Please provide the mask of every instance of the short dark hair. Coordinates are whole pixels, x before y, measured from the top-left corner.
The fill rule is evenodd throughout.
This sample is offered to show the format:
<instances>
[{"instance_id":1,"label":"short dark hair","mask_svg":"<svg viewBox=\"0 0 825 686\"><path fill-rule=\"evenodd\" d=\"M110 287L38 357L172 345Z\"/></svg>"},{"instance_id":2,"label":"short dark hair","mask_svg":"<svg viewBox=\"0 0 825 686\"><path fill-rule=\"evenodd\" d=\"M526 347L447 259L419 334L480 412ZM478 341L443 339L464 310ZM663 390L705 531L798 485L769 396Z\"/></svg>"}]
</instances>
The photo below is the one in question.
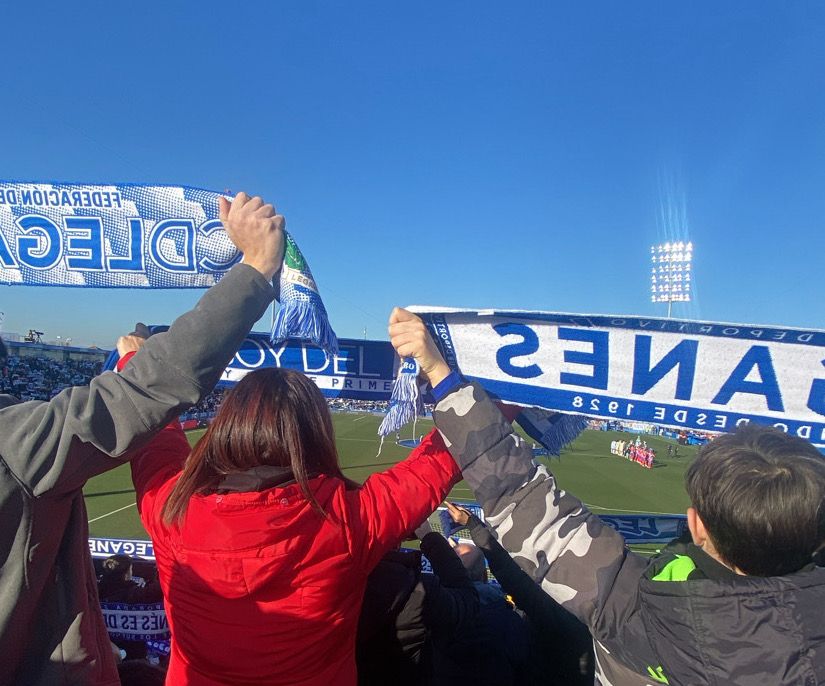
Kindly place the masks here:
<instances>
[{"instance_id":1,"label":"short dark hair","mask_svg":"<svg viewBox=\"0 0 825 686\"><path fill-rule=\"evenodd\" d=\"M809 442L771 427L749 424L732 433L720 436L700 449L698 456L686 473L686 489L722 560L750 576L778 576L797 571L812 561L825 542L825 457Z\"/></svg>"},{"instance_id":2,"label":"short dark hair","mask_svg":"<svg viewBox=\"0 0 825 686\"><path fill-rule=\"evenodd\" d=\"M8 356L8 352L6 347L1 336L0 339L0 365L5 363Z\"/></svg>"},{"instance_id":3,"label":"short dark hair","mask_svg":"<svg viewBox=\"0 0 825 686\"><path fill-rule=\"evenodd\" d=\"M133 561L130 556L123 554L115 554L105 559L102 564L102 572L104 577L111 577L125 580L129 572L133 566Z\"/></svg>"}]
</instances>

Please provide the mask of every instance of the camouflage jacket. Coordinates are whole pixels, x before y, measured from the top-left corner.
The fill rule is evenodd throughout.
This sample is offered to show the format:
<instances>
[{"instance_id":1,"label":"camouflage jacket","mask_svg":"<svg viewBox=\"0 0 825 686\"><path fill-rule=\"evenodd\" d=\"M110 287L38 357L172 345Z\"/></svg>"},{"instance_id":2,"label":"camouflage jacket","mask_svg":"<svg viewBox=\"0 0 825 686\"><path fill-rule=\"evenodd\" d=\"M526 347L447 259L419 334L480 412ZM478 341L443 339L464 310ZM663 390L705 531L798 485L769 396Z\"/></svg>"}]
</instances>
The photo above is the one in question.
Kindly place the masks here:
<instances>
[{"instance_id":1,"label":"camouflage jacket","mask_svg":"<svg viewBox=\"0 0 825 686\"><path fill-rule=\"evenodd\" d=\"M825 643L819 618L825 603L825 570L821 567L783 577L661 581L652 577L663 566L628 551L620 534L592 514L578 499L559 488L551 472L533 462L531 446L521 439L482 389L477 384L460 384L443 397L434 410L434 419L501 544L542 589L589 627L594 639L596 658L596 683L601 686L761 684L825 684Z\"/></svg>"}]
</instances>

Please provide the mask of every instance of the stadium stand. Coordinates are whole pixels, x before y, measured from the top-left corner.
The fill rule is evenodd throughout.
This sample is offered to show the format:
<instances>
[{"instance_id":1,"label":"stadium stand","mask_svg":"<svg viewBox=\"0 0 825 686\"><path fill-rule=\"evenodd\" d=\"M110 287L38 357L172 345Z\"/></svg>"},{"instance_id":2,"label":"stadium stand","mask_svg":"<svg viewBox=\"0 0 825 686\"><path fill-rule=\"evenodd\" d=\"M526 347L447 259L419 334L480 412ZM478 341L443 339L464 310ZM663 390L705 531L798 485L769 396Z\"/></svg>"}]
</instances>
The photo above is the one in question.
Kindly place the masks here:
<instances>
[{"instance_id":1,"label":"stadium stand","mask_svg":"<svg viewBox=\"0 0 825 686\"><path fill-rule=\"evenodd\" d=\"M213 418L217 412L228 388L218 387L187 412L181 415L180 419L185 428L194 428L194 424L186 424L186 422L196 422L198 426L203 426ZM388 401L374 401L337 398L327 398L327 404L331 412L363 412L379 414L386 413L388 406Z\"/></svg>"},{"instance_id":2,"label":"stadium stand","mask_svg":"<svg viewBox=\"0 0 825 686\"><path fill-rule=\"evenodd\" d=\"M15 396L22 400L48 400L63 389L68 387L88 384L90 380L100 372L103 362L99 359L76 359L72 358L60 359L44 354L44 350L35 350L28 356L10 355L5 366L0 371L0 393L7 393Z\"/></svg>"}]
</instances>

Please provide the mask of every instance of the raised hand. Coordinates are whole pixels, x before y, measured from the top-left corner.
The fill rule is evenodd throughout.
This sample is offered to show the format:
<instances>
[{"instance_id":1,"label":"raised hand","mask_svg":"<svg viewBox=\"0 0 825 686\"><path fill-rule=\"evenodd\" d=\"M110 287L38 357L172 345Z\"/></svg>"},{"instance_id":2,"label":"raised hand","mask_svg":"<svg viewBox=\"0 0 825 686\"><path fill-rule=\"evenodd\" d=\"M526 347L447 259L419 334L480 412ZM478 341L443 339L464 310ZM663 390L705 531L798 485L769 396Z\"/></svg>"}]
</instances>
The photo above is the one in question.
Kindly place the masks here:
<instances>
[{"instance_id":1,"label":"raised hand","mask_svg":"<svg viewBox=\"0 0 825 686\"><path fill-rule=\"evenodd\" d=\"M467 525L472 514L470 511L464 508L453 504L449 502L445 502L446 509L454 523L463 526Z\"/></svg>"},{"instance_id":2,"label":"raised hand","mask_svg":"<svg viewBox=\"0 0 825 686\"><path fill-rule=\"evenodd\" d=\"M272 204L265 204L261 197L251 197L242 192L237 194L231 204L223 197L219 198L220 219L231 241L244 255L243 262L257 269L267 280L271 280L281 267L284 253L284 234L285 220L282 215L278 215Z\"/></svg>"},{"instance_id":3,"label":"raised hand","mask_svg":"<svg viewBox=\"0 0 825 686\"><path fill-rule=\"evenodd\" d=\"M395 307L390 316L388 329L391 343L400 357L412 357L418 362L420 370L427 378L431 385L435 386L449 374L450 370L434 342L420 317L402 308Z\"/></svg>"},{"instance_id":4,"label":"raised hand","mask_svg":"<svg viewBox=\"0 0 825 686\"><path fill-rule=\"evenodd\" d=\"M118 353L121 358L131 352L137 352L147 340L144 337L133 334L129 334L119 338L117 341L116 346Z\"/></svg>"}]
</instances>

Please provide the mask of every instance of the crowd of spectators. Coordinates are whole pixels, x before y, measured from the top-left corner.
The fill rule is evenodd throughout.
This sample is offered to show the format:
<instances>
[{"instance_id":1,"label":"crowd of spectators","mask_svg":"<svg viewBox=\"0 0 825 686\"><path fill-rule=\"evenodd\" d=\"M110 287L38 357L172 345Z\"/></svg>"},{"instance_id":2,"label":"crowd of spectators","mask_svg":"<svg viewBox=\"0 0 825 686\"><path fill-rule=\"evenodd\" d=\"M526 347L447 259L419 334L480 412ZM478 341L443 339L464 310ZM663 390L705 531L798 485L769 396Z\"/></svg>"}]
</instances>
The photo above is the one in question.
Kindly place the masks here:
<instances>
[{"instance_id":1,"label":"crowd of spectators","mask_svg":"<svg viewBox=\"0 0 825 686\"><path fill-rule=\"evenodd\" d=\"M0 370L0 393L7 393L15 396L21 400L48 400L66 387L87 385L91 379L102 371L102 362L70 359L62 360L37 356L16 357L9 356L5 365ZM389 402L384 400L366 400L339 398L330 398L326 401L331 411L344 412L365 412L383 414L388 410ZM217 387L181 416L181 420L192 419L207 419L213 417L219 408L227 388ZM428 405L424 410L431 409Z\"/></svg>"},{"instance_id":2,"label":"crowd of spectators","mask_svg":"<svg viewBox=\"0 0 825 686\"><path fill-rule=\"evenodd\" d=\"M214 417L219 408L224 396L226 389L223 387L217 387L191 408L180 416L181 421L185 421L190 419L203 420L207 420Z\"/></svg>"},{"instance_id":3,"label":"crowd of spectators","mask_svg":"<svg viewBox=\"0 0 825 686\"><path fill-rule=\"evenodd\" d=\"M102 371L102 363L98 361L76 360L72 359L58 360L52 358L36 356L9 356L6 363L0 370L0 393L7 393L15 396L21 400L48 400L66 387L87 385L91 379ZM327 402L330 410L342 412L356 412L385 413L389 405L388 401L329 398ZM208 419L214 416L219 408L227 388L217 387L189 410L180 416L182 420L193 419Z\"/></svg>"},{"instance_id":4,"label":"crowd of spectators","mask_svg":"<svg viewBox=\"0 0 825 686\"><path fill-rule=\"evenodd\" d=\"M66 387L85 385L101 371L101 363L97 361L77 360L73 359L59 360L46 357L34 356L19 357L9 356L4 366L0 367L0 393L6 393L15 396L21 400L48 400Z\"/></svg>"},{"instance_id":5,"label":"crowd of spectators","mask_svg":"<svg viewBox=\"0 0 825 686\"><path fill-rule=\"evenodd\" d=\"M207 422L216 415L227 389L219 386L188 411L180 416L181 421L194 420ZM339 398L327 398L327 404L331 412L365 412L379 414L387 413L389 401L367 400L358 400Z\"/></svg>"},{"instance_id":6,"label":"crowd of spectators","mask_svg":"<svg viewBox=\"0 0 825 686\"><path fill-rule=\"evenodd\" d=\"M339 398L327 398L327 405L332 412L365 412L379 414L387 413L389 401L373 400L363 400ZM181 416L182 421L193 419L198 420L207 420L212 418L217 412L227 389L219 386L188 411Z\"/></svg>"},{"instance_id":7,"label":"crowd of spectators","mask_svg":"<svg viewBox=\"0 0 825 686\"><path fill-rule=\"evenodd\" d=\"M476 684L594 684L595 655L589 628L550 597L514 560L495 538L488 526L470 511L447 504L455 525L463 526L474 543L457 543L424 525L416 531L421 550L391 550L370 574L358 625L357 650L358 684L445 684L468 680ZM86 384L101 371L101 362L28 356L8 358L0 368L0 393L10 393L23 400L49 400L63 388ZM104 562L99 580L100 602L132 604L164 602L154 570L146 583L132 575L132 561L120 554ZM168 658L148 641L111 637L121 680L123 684L163 684ZM638 436L635 441L612 441L611 452L651 467L654 454ZM211 419L219 410L227 389L217 388L194 406L182 418ZM330 411L385 413L386 401L327 399Z\"/></svg>"},{"instance_id":8,"label":"crowd of spectators","mask_svg":"<svg viewBox=\"0 0 825 686\"><path fill-rule=\"evenodd\" d=\"M388 401L372 400L362 400L339 398L328 398L327 403L331 411L346 412L357 412L384 413L387 411L389 405Z\"/></svg>"},{"instance_id":9,"label":"crowd of spectators","mask_svg":"<svg viewBox=\"0 0 825 686\"><path fill-rule=\"evenodd\" d=\"M595 658L589 629L548 595L514 561L483 522L471 512L447 504L453 521L467 532L474 543L456 543L423 525L417 531L421 550L391 550L369 576L357 634L358 684L446 684L465 679L477 684L593 684ZM0 369L0 393L10 393L23 400L49 400L65 387L84 385L102 370L100 362L28 356L8 358ZM105 561L99 580L100 602L134 604L162 602L163 596L154 571L146 584L132 576L132 560L119 555ZM112 637L122 684L162 683L168 658L145 641ZM611 452L651 467L654 454L638 436L635 441L612 441ZM219 411L227 389L216 388L181 417L209 420ZM325 401L331 411L385 413L387 402L336 398Z\"/></svg>"}]
</instances>

